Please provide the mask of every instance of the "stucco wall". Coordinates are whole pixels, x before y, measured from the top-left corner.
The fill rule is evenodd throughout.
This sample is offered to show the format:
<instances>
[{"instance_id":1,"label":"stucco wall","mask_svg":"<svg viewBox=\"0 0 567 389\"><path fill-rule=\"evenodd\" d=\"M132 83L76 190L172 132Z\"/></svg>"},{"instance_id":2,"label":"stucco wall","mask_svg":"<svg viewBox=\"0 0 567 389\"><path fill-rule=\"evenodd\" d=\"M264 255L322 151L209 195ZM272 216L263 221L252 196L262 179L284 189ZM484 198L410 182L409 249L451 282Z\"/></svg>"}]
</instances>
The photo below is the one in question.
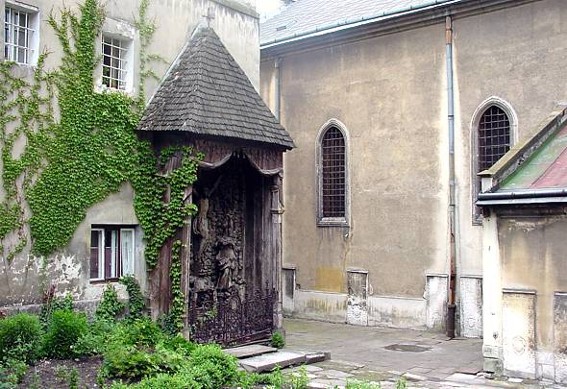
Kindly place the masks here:
<instances>
[{"instance_id":1,"label":"stucco wall","mask_svg":"<svg viewBox=\"0 0 567 389\"><path fill-rule=\"evenodd\" d=\"M567 12L562 0L546 0L475 16L455 19L454 23L456 87L457 95L457 124L456 155L458 180L460 232L459 237L460 246L461 268L464 274L482 274L481 250L482 226L472 224L471 175L471 133L475 112L483 102L491 97L498 97L509 104L517 116L517 140L528 137L538 130L537 124L551 112L557 103L567 99L567 89L565 84L560 82L564 74L567 32Z\"/></svg>"},{"instance_id":2,"label":"stucco wall","mask_svg":"<svg viewBox=\"0 0 567 389\"><path fill-rule=\"evenodd\" d=\"M85 219L78 228L68 246L49 258L37 258L29 254L32 250L29 246L10 263L6 258L0 258L0 306L10 304L25 305L40 302L42 289L52 283L56 284L59 293L72 292L78 300L97 300L106 284L93 284L89 282L89 261L90 229L93 224L110 225L139 225L132 205L133 191L130 185L124 184L118 193L111 195L104 201L90 208ZM155 62L151 66L158 76L162 76L179 53L197 25L204 21L209 9L214 17L210 22L216 32L257 88L259 84L258 20L252 0L151 0L147 18L154 20L157 28L147 52L161 56L165 62ZM105 2L107 22L102 30L110 32L123 32L133 40L135 80L139 66L139 35L134 26L138 11L139 0L110 0ZM63 6L76 10L80 1L46 0L25 0L26 4L39 9L40 25L40 50L50 51L46 64L49 69L58 66L61 58L60 45L47 19L52 9L55 17ZM138 226L135 230L136 260L134 273L145 288L146 269L143 257L143 233ZM19 66L18 75L24 77L32 77L31 66ZM151 79L146 89L148 99L159 83ZM4 9L5 0L0 0L0 8ZM140 87L135 82L132 94ZM3 23L4 11L0 16ZM25 142L20 143L24 148Z\"/></svg>"},{"instance_id":3,"label":"stucco wall","mask_svg":"<svg viewBox=\"0 0 567 389\"><path fill-rule=\"evenodd\" d=\"M500 276L503 296L501 329L502 335L498 337L502 353L503 367L505 371L532 377L552 379L564 382L567 375L564 353L566 343L563 335L566 319L564 294L567 290L567 274L565 274L567 243L564 236L567 229L567 216L563 215L532 217L501 215L498 219L498 235L501 272ZM522 328L520 321L526 327L524 332L518 330ZM509 334L513 330L517 332Z\"/></svg>"},{"instance_id":4,"label":"stucco wall","mask_svg":"<svg viewBox=\"0 0 567 389\"><path fill-rule=\"evenodd\" d=\"M296 265L296 283L302 289L346 294L347 267L368 269L369 295L414 298L422 299L426 288L426 273L446 273L446 251L447 233L444 210L446 206L445 130L444 69L444 27L439 25L283 57L280 62L281 120L298 147L286 156L284 243L284 263ZM349 227L318 227L316 215L316 143L320 127L332 117L343 123L348 134L348 145L351 215ZM261 65L262 79L261 92L270 106L275 107L276 70L273 61L266 61Z\"/></svg>"},{"instance_id":5,"label":"stucco wall","mask_svg":"<svg viewBox=\"0 0 567 389\"><path fill-rule=\"evenodd\" d=\"M291 46L279 55L279 92L282 121L299 147L286 155L286 209L284 231L284 262L297 267L297 286L310 290L346 293L346 269L351 266L368 270L369 295L425 298L427 274L447 275L448 271L448 134L444 20L436 24L382 36L369 33L357 41L342 42L339 32L320 49L315 46L294 52ZM491 97L510 106L516 141L533 133L538 123L548 115L557 102L567 100L567 89L561 81L565 62L567 12L561 0L544 0L493 11L466 15L458 14L453 18L456 144L455 148L457 201L456 223L458 331L467 336L480 336L482 320L482 225L473 223L471 128L478 108ZM332 117L344 123L349 134L351 228L322 228L316 226L316 137L321 126ZM273 110L278 104L278 71L275 66L276 48L272 47L261 65L261 94ZM468 294L461 302L460 293Z\"/></svg>"}]
</instances>

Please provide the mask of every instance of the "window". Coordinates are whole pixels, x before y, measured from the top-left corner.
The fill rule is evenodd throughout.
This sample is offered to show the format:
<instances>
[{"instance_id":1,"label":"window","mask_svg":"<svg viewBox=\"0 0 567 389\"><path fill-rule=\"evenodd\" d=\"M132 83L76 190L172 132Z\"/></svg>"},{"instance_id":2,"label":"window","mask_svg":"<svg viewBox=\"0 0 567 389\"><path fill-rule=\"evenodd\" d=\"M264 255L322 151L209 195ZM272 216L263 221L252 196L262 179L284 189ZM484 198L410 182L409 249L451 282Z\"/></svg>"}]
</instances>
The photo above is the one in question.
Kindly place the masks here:
<instances>
[{"instance_id":1,"label":"window","mask_svg":"<svg viewBox=\"0 0 567 389\"><path fill-rule=\"evenodd\" d=\"M100 226L91 228L90 257L90 280L117 280L121 275L133 274L134 270L134 228L130 227L112 226Z\"/></svg>"},{"instance_id":2,"label":"window","mask_svg":"<svg viewBox=\"0 0 567 389\"><path fill-rule=\"evenodd\" d=\"M500 108L496 106L491 106L481 116L478 128L478 172L488 169L498 161L510 148L510 123L507 114Z\"/></svg>"},{"instance_id":3,"label":"window","mask_svg":"<svg viewBox=\"0 0 567 389\"><path fill-rule=\"evenodd\" d=\"M482 219L481 216L481 210L475 205L478 194L481 190L481 180L478 173L491 168L501 157L508 152L515 138L515 129L517 125L517 121L514 112L507 102L495 97L492 97L483 103L474 115L473 128L473 150L475 150L472 167L472 194L473 224L480 224Z\"/></svg>"},{"instance_id":4,"label":"window","mask_svg":"<svg viewBox=\"0 0 567 389\"><path fill-rule=\"evenodd\" d=\"M6 60L28 65L35 65L37 59L38 37L38 11L31 8L7 4L6 3L5 12L4 45L5 47L4 54Z\"/></svg>"},{"instance_id":5,"label":"window","mask_svg":"<svg viewBox=\"0 0 567 389\"><path fill-rule=\"evenodd\" d=\"M129 81L131 77L132 69L132 62L130 50L130 42L124 39L103 35L102 42L102 84L111 89L124 90L129 89Z\"/></svg>"},{"instance_id":6,"label":"window","mask_svg":"<svg viewBox=\"0 0 567 389\"><path fill-rule=\"evenodd\" d=\"M332 122L320 133L318 148L319 184L318 188L319 202L319 225L343 225L347 224L347 195L348 191L347 180L347 145L344 131L337 125Z\"/></svg>"}]
</instances>

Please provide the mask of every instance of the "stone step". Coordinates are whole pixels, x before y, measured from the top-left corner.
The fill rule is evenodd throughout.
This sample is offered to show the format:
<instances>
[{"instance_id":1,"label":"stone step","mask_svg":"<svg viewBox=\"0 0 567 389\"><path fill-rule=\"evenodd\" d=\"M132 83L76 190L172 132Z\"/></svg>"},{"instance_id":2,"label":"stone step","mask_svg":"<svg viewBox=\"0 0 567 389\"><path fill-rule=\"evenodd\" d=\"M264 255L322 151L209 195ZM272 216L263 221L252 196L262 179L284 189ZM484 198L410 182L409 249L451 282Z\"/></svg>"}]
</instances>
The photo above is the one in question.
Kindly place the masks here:
<instances>
[{"instance_id":1,"label":"stone step","mask_svg":"<svg viewBox=\"0 0 567 389\"><path fill-rule=\"evenodd\" d=\"M247 358L269 353L273 353L277 351L277 348L265 346L257 344L252 344L254 345L249 345L237 347L226 349L224 351L229 354L234 356L239 359Z\"/></svg>"},{"instance_id":2,"label":"stone step","mask_svg":"<svg viewBox=\"0 0 567 389\"><path fill-rule=\"evenodd\" d=\"M277 352L264 354L238 360L241 366L247 371L259 373L272 371L277 366L282 369L294 365L304 364L306 361L306 354L304 353L285 351L281 350Z\"/></svg>"}]
</instances>

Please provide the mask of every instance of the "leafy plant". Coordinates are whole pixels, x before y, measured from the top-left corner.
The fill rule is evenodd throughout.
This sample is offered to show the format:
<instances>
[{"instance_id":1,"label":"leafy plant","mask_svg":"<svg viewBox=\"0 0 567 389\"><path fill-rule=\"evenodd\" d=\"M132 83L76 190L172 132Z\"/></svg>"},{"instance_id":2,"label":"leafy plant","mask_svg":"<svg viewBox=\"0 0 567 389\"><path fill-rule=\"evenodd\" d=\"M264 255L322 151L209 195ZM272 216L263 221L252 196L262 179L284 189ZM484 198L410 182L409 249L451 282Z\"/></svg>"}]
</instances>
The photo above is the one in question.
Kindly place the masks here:
<instances>
[{"instance_id":1,"label":"leafy plant","mask_svg":"<svg viewBox=\"0 0 567 389\"><path fill-rule=\"evenodd\" d=\"M135 319L141 318L143 316L145 309L145 298L142 292L139 284L137 280L131 275L121 277L120 282L127 287L126 288L128 295L128 301L127 305L128 311L128 317Z\"/></svg>"},{"instance_id":2,"label":"leafy plant","mask_svg":"<svg viewBox=\"0 0 567 389\"><path fill-rule=\"evenodd\" d=\"M113 321L117 319L117 317L123 313L125 306L122 302L119 301L117 291L113 285L109 284L105 288L101 299L97 307L95 314L96 319L101 320Z\"/></svg>"},{"instance_id":3,"label":"leafy plant","mask_svg":"<svg viewBox=\"0 0 567 389\"><path fill-rule=\"evenodd\" d=\"M76 357L83 357L102 354L106 349L108 344L108 340L112 335L116 328L116 324L105 320L96 320L89 324L88 330L86 333L79 337L73 348L73 352Z\"/></svg>"},{"instance_id":4,"label":"leafy plant","mask_svg":"<svg viewBox=\"0 0 567 389\"><path fill-rule=\"evenodd\" d=\"M284 347L285 345L285 340L281 332L277 331L272 334L270 341L271 346L280 349Z\"/></svg>"},{"instance_id":5,"label":"leafy plant","mask_svg":"<svg viewBox=\"0 0 567 389\"><path fill-rule=\"evenodd\" d=\"M308 388L309 380L305 366L301 366L297 371L292 373L290 376L290 385L291 389L304 389Z\"/></svg>"},{"instance_id":6,"label":"leafy plant","mask_svg":"<svg viewBox=\"0 0 567 389\"><path fill-rule=\"evenodd\" d=\"M231 385L236 380L237 376L238 363L236 358L224 352L219 345L211 344L197 346L191 354L191 362L193 374L200 373L205 373L208 377L207 382L203 382L205 388L209 388L213 389ZM201 382L198 378L197 382Z\"/></svg>"},{"instance_id":7,"label":"leafy plant","mask_svg":"<svg viewBox=\"0 0 567 389\"><path fill-rule=\"evenodd\" d=\"M0 320L0 362L8 360L18 360L29 363L34 361L40 356L40 352L43 333L40 321L37 316L32 315L25 313L20 313Z\"/></svg>"},{"instance_id":8,"label":"leafy plant","mask_svg":"<svg viewBox=\"0 0 567 389\"><path fill-rule=\"evenodd\" d=\"M15 389L23 378L28 368L27 364L21 360L15 359L9 359L0 363L0 389Z\"/></svg>"},{"instance_id":9,"label":"leafy plant","mask_svg":"<svg viewBox=\"0 0 567 389\"><path fill-rule=\"evenodd\" d=\"M55 295L56 289L55 285L51 284L43 293L42 300L42 304L40 314L40 320L45 330L48 325L51 319L53 312L57 310L73 311L73 300L72 295L68 294L63 297L58 297Z\"/></svg>"},{"instance_id":10,"label":"leafy plant","mask_svg":"<svg viewBox=\"0 0 567 389\"><path fill-rule=\"evenodd\" d=\"M401 377L396 383L396 389L406 389L407 387L407 381L405 377Z\"/></svg>"},{"instance_id":11,"label":"leafy plant","mask_svg":"<svg viewBox=\"0 0 567 389\"><path fill-rule=\"evenodd\" d=\"M44 347L46 355L50 357L62 359L70 358L75 356L74 347L77 342L83 335L87 333L88 329L87 319L85 313L78 313L62 310L58 310L53 313L45 338Z\"/></svg>"}]
</instances>

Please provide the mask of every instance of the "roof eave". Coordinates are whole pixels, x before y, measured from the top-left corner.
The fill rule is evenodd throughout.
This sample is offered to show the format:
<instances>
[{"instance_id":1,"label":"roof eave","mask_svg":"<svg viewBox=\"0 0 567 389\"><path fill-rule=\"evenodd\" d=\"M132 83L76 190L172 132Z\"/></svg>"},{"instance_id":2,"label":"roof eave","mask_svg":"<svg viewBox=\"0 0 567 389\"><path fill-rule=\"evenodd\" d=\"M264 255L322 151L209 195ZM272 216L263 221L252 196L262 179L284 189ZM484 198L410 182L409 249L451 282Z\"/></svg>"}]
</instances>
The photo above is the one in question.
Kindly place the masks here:
<instances>
[{"instance_id":1,"label":"roof eave","mask_svg":"<svg viewBox=\"0 0 567 389\"><path fill-rule=\"evenodd\" d=\"M304 33L277 39L261 42L260 49L263 56L269 56L310 47L324 45L327 40L336 43L336 39L356 39L369 34L385 34L402 31L439 22L449 15L463 17L510 7L542 0L455 0L446 2L432 4L423 7L407 9L403 11L356 21L346 21L338 25L320 26L310 31Z\"/></svg>"}]
</instances>

